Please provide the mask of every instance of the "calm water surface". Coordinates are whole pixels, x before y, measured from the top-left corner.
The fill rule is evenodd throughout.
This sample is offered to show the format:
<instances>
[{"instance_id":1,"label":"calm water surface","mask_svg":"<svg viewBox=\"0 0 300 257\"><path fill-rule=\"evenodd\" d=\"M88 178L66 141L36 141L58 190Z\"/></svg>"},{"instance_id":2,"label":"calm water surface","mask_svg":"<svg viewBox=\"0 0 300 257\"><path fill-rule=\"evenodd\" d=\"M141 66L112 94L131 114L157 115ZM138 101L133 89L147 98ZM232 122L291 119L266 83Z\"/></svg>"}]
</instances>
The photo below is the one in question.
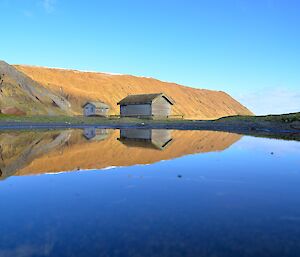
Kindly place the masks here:
<instances>
[{"instance_id":1,"label":"calm water surface","mask_svg":"<svg viewBox=\"0 0 300 257\"><path fill-rule=\"evenodd\" d=\"M85 131L77 130L34 132L0 132L0 208L1 212L0 227L0 256L134 256L276 256L300 256L300 142L249 137L220 132L198 131L101 130L87 129Z\"/></svg>"}]
</instances>

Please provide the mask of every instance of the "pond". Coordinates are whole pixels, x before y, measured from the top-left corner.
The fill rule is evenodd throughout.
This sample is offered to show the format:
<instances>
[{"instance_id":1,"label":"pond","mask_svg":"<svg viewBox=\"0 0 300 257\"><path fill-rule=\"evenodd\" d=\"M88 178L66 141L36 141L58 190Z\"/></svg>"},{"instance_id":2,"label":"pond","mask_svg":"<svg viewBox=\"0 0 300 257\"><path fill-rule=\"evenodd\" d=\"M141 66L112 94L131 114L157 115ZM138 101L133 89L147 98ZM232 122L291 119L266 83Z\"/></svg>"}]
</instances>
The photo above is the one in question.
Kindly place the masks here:
<instances>
[{"instance_id":1,"label":"pond","mask_svg":"<svg viewBox=\"0 0 300 257\"><path fill-rule=\"evenodd\" d=\"M125 256L257 256L298 256L300 247L300 142L251 137L222 132L131 129L116 130L87 128L83 130L64 130L0 132L0 207L1 213L0 256Z\"/></svg>"}]
</instances>

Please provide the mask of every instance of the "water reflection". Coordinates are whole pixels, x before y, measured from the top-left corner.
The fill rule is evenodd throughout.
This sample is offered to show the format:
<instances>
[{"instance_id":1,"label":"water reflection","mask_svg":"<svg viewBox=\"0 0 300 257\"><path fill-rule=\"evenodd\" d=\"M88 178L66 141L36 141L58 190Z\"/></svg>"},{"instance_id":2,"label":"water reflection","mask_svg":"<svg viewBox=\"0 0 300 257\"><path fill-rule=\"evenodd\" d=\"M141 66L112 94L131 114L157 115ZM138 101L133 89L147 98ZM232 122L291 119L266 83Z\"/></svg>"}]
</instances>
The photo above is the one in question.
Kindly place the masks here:
<instances>
[{"instance_id":1,"label":"water reflection","mask_svg":"<svg viewBox=\"0 0 300 257\"><path fill-rule=\"evenodd\" d=\"M136 147L151 148L160 150L164 150L167 146L169 146L172 140L171 134L171 130L145 129L121 129L120 132L120 138L117 139L124 144L129 147Z\"/></svg>"},{"instance_id":2,"label":"water reflection","mask_svg":"<svg viewBox=\"0 0 300 257\"><path fill-rule=\"evenodd\" d=\"M85 128L83 132L83 136L88 140L105 140L109 135L111 131L110 129L97 129L93 127L89 127L91 128Z\"/></svg>"},{"instance_id":3,"label":"water reflection","mask_svg":"<svg viewBox=\"0 0 300 257\"><path fill-rule=\"evenodd\" d=\"M223 132L203 131L180 131L160 130L138 129L126 129L118 130L87 128L82 130L46 131L10 132L0 133L0 166L1 178L3 179L13 175L27 175L91 169L101 169L113 166L129 166L137 164L148 164L164 160L171 159L190 154L224 150L240 139L240 135L232 134Z\"/></svg>"},{"instance_id":4,"label":"water reflection","mask_svg":"<svg viewBox=\"0 0 300 257\"><path fill-rule=\"evenodd\" d=\"M239 141L240 136L232 134L203 131L136 131L137 134L127 131L111 130L107 131L97 130L91 132L80 130L67 131L27 132L0 133L1 157L1 167L4 176L36 174L61 171L113 166L131 166L114 169L114 172L85 171L64 173L56 176L36 176L12 177L0 183L0 209L2 213L0 221L0 257L31 256L108 256L114 257L149 256L179 257L210 256L230 257L234 256L257 257L298 256L300 249L300 173L299 166L300 142L295 142L246 137ZM167 142L172 139L165 148L150 147L146 144ZM152 163L164 159L173 159L165 162L158 162L152 165L129 165ZM193 153L203 153L212 151L222 151L217 153L187 155ZM107 134L104 139L93 139L100 134ZM89 141L84 134L95 135ZM144 143L133 146L130 142ZM223 151L234 143L232 147Z\"/></svg>"}]
</instances>

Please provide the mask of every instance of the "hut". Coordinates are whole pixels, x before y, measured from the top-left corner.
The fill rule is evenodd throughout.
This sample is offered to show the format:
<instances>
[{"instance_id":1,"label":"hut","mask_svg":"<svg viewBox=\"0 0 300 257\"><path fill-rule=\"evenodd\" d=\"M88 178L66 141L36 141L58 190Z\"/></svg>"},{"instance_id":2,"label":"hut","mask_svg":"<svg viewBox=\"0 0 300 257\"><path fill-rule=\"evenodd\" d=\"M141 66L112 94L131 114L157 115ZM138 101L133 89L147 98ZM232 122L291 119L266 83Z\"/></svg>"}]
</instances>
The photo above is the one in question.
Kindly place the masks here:
<instances>
[{"instance_id":1,"label":"hut","mask_svg":"<svg viewBox=\"0 0 300 257\"><path fill-rule=\"evenodd\" d=\"M157 93L155 94L149 94L129 95L123 99L117 104L120 105L120 116L123 117L153 118L154 119L159 118L166 118L170 117L172 105L174 105L174 101L169 97L162 93Z\"/></svg>"},{"instance_id":2,"label":"hut","mask_svg":"<svg viewBox=\"0 0 300 257\"><path fill-rule=\"evenodd\" d=\"M111 132L111 130L107 129L97 129L94 127L86 127L88 128L84 128L83 132L83 136L88 140L99 141L105 140Z\"/></svg>"},{"instance_id":3,"label":"hut","mask_svg":"<svg viewBox=\"0 0 300 257\"><path fill-rule=\"evenodd\" d=\"M106 117L110 108L108 105L102 102L89 102L91 101L87 102L82 106L83 110L83 115L86 116L102 116Z\"/></svg>"},{"instance_id":4,"label":"hut","mask_svg":"<svg viewBox=\"0 0 300 257\"><path fill-rule=\"evenodd\" d=\"M159 150L163 150L168 146L169 146L172 140L171 134L171 130L149 129L121 129L120 132L120 138L118 138L118 140L128 147L136 147L149 148Z\"/></svg>"}]
</instances>

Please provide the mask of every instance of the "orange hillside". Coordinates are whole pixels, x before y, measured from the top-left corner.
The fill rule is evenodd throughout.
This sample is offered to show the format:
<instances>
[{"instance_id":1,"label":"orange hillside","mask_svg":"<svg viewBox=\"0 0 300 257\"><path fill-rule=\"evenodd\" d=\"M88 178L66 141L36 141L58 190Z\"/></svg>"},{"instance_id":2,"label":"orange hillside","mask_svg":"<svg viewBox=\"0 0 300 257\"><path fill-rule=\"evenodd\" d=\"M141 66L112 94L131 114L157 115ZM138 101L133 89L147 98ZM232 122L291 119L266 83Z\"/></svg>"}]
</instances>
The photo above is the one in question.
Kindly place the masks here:
<instances>
[{"instance_id":1,"label":"orange hillside","mask_svg":"<svg viewBox=\"0 0 300 257\"><path fill-rule=\"evenodd\" d=\"M115 75L103 73L89 72L83 72L79 71L20 65L15 65L16 68L55 93L65 97L71 103L71 107L73 114L81 114L81 105L88 100L100 100L110 105L111 109L110 114L119 114L119 107L116 103L129 94L158 93L163 92L175 100L175 104L173 110L173 114L183 114L185 118L196 119L213 119L225 116L234 115L251 115L252 113L245 107L224 92L201 89L197 89L176 84L164 82L151 78L139 77L127 75Z\"/></svg>"}]
</instances>

